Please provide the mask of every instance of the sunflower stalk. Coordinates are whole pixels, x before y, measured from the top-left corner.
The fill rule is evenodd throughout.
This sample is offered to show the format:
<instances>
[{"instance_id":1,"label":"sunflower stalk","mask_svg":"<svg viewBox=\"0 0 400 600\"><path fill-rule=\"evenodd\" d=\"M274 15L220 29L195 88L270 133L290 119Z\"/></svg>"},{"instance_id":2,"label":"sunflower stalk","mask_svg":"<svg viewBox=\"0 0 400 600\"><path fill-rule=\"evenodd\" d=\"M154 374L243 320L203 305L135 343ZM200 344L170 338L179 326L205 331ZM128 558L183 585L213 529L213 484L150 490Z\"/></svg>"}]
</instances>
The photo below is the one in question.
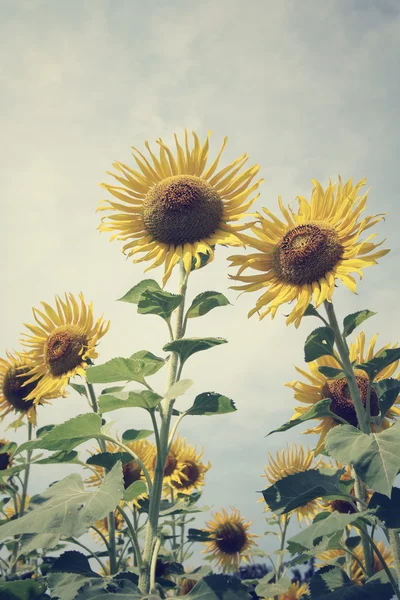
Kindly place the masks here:
<instances>
[{"instance_id":1,"label":"sunflower stalk","mask_svg":"<svg viewBox=\"0 0 400 600\"><path fill-rule=\"evenodd\" d=\"M145 543L143 554L143 564L140 571L139 586L142 593L149 593L151 590L151 565L156 561L159 548L155 542L157 534L159 514L162 491L165 464L169 450L169 432L172 413L174 403L174 399L164 399L160 408L161 424L159 435L160 452L157 452L156 464L154 472L154 476L153 485L150 497L149 509ZM174 336L174 340L182 338L183 334L184 309L188 278L182 259L180 260L180 277L178 294L183 296L181 304L177 307ZM172 351L169 361L166 389L167 390L178 381L178 354Z\"/></svg>"},{"instance_id":2,"label":"sunflower stalk","mask_svg":"<svg viewBox=\"0 0 400 600\"><path fill-rule=\"evenodd\" d=\"M281 534L280 537L280 554L279 552L275 573L276 571L276 580L279 580L281 575L283 563L283 553L285 546L287 529L290 519L286 514L282 517L282 521L279 522L279 526ZM279 600L279 595L274 596L274 600Z\"/></svg>"},{"instance_id":3,"label":"sunflower stalk","mask_svg":"<svg viewBox=\"0 0 400 600\"><path fill-rule=\"evenodd\" d=\"M388 529L388 536L391 547L395 567L399 582L400 580L400 544L398 531L394 529Z\"/></svg>"}]
</instances>

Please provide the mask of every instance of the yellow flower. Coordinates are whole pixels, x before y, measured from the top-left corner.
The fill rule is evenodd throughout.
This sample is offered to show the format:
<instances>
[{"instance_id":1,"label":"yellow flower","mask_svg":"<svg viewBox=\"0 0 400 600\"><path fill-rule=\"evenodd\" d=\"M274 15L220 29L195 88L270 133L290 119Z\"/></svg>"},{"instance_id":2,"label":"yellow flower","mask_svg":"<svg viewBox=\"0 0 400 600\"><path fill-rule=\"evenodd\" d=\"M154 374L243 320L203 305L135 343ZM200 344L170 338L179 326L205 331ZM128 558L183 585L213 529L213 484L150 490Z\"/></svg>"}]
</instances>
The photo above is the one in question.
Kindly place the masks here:
<instances>
[{"instance_id":1,"label":"yellow flower","mask_svg":"<svg viewBox=\"0 0 400 600\"><path fill-rule=\"evenodd\" d=\"M278 596L278 600L298 600L308 593L308 588L307 584L301 584L298 582L291 584L290 588L285 593Z\"/></svg>"},{"instance_id":2,"label":"yellow flower","mask_svg":"<svg viewBox=\"0 0 400 600\"><path fill-rule=\"evenodd\" d=\"M334 550L328 550L319 554L317 557L319 563L318 568L327 565L332 565L339 558L345 556L345 550L336 549ZM352 558L351 567L351 578L354 583L361 585L365 582L365 575L359 563L356 559ZM375 542L379 550L388 566L391 567L394 561L390 549L382 542ZM362 547L360 544L353 551L359 560L365 565L365 560ZM373 570L374 574L382 570L383 565L374 552L374 565Z\"/></svg>"},{"instance_id":3,"label":"yellow flower","mask_svg":"<svg viewBox=\"0 0 400 600\"><path fill-rule=\"evenodd\" d=\"M56 295L55 301L56 309L42 301L44 312L34 308L33 313L36 321L34 325L25 325L33 335L24 333L22 343L29 348L28 354L32 364L29 370L28 385L34 381L37 385L36 389L27 395L27 399L32 399L36 403L38 397L51 393L56 389L64 390L72 376L79 375L85 377L85 372L89 360L99 357L95 347L100 338L104 336L110 325L100 317L94 323L92 303L86 305L83 294L79 294L80 306L72 294L65 294L65 301Z\"/></svg>"},{"instance_id":4,"label":"yellow flower","mask_svg":"<svg viewBox=\"0 0 400 600\"><path fill-rule=\"evenodd\" d=\"M164 469L164 478L163 482L165 486L170 486L175 483L181 484L183 478L182 473L185 465L184 460L185 450L187 446L184 438L180 439L177 435L170 446ZM150 446L146 458L146 462L149 466L150 471L154 473L157 457L157 450L155 446Z\"/></svg>"},{"instance_id":5,"label":"yellow flower","mask_svg":"<svg viewBox=\"0 0 400 600\"><path fill-rule=\"evenodd\" d=\"M312 467L314 460L314 452L304 449L300 444L299 448L294 442L290 448L283 449L279 452L276 452L275 459L270 452L268 463L264 468L265 470L262 476L266 478L271 485L288 476L299 472L303 472L311 468L318 468L322 463L320 458ZM296 512L299 524L303 520L308 523L312 521L313 518L320 508L317 501L313 500L302 506L294 510L292 514ZM265 512L270 510L266 503ZM260 501L265 502L262 497Z\"/></svg>"},{"instance_id":6,"label":"yellow flower","mask_svg":"<svg viewBox=\"0 0 400 600\"><path fill-rule=\"evenodd\" d=\"M44 394L38 393L37 382L29 382L31 363L27 357L19 357L7 352L7 359L0 358L0 420L12 412L19 414L18 423L26 416L29 422L36 425L36 404L46 404L48 400L60 396L61 392L55 388L52 393ZM27 398L32 395L36 401Z\"/></svg>"},{"instance_id":7,"label":"yellow flower","mask_svg":"<svg viewBox=\"0 0 400 600\"><path fill-rule=\"evenodd\" d=\"M124 489L126 489L135 482L140 480L146 482L144 474L137 461L133 460L132 461L122 465L124 485ZM147 440L143 439L138 441L128 442L125 445L131 449L145 465L148 469L149 466L146 462L149 455L149 452L152 446ZM98 475L92 474L85 482L89 485L99 486L104 477L105 471L102 466L92 465ZM121 448L112 442L106 442L106 452L112 453L121 452ZM133 500L133 504L138 507L140 506L139 501L147 497L147 493L142 493ZM101 452L100 448L96 448L95 451L91 455L97 454Z\"/></svg>"},{"instance_id":8,"label":"yellow flower","mask_svg":"<svg viewBox=\"0 0 400 600\"><path fill-rule=\"evenodd\" d=\"M329 184L325 192L319 182L313 180L314 187L310 202L303 197L298 197L299 206L297 214L291 209L287 211L279 196L279 206L286 222L277 218L267 208L263 209L268 218L259 214L260 224L251 228L256 238L243 235L246 244L259 252L242 256L231 256L232 266L240 266L237 275L232 278L244 284L232 288L250 292L264 290L248 316L258 312L260 319L271 313L272 319L281 305L296 300L296 304L286 320L287 324L294 322L297 328L309 304L313 300L317 308L324 300L331 300L335 287L335 280L341 280L352 292L356 292L356 281L350 273L358 273L362 278L362 269L376 263L377 259L387 254L389 250L374 251L381 244L375 244L370 241L375 235L360 240L361 234L381 220L381 215L368 216L359 220L366 203L367 193L360 199L357 194L365 182L365 178L353 186L351 179L343 186L340 177L338 186ZM262 273L245 276L240 275L248 267Z\"/></svg>"},{"instance_id":9,"label":"yellow flower","mask_svg":"<svg viewBox=\"0 0 400 600\"><path fill-rule=\"evenodd\" d=\"M204 451L197 453L197 448L185 443L185 440L182 440L183 444L180 456L180 470L179 475L180 481L175 480L171 481L170 485L177 493L191 494L193 490L197 490L204 486L204 474L211 468L211 463L205 464L200 461Z\"/></svg>"},{"instance_id":10,"label":"yellow flower","mask_svg":"<svg viewBox=\"0 0 400 600\"><path fill-rule=\"evenodd\" d=\"M296 380L285 384L294 390L296 400L302 402L303 406L296 407L293 419L297 418L306 413L311 407L323 398L331 398L332 402L330 406L331 411L351 424L357 427L357 420L355 410L345 378L329 379L317 370L319 366L327 366L341 369L336 357L324 356L312 362L308 363L309 373L296 367L297 371L308 380L307 383ZM359 364L370 360L383 350L391 347L390 343L379 350L375 350L377 334L372 338L365 352L365 335L362 331L354 343L350 343L350 360ZM320 424L304 433L315 433L320 435L316 450L317 454L323 447L325 438L328 432L340 422L331 417L321 417ZM355 375L364 407L366 404L368 381L368 376L364 371L355 369ZM393 405L386 414L381 424L381 430L389 427L392 421L400 415L400 409ZM398 360L379 372L373 381L378 381L392 377L398 366ZM370 398L370 410L372 417L379 414L378 398L376 392L372 386ZM395 403L400 403L400 394Z\"/></svg>"},{"instance_id":11,"label":"yellow flower","mask_svg":"<svg viewBox=\"0 0 400 600\"><path fill-rule=\"evenodd\" d=\"M225 509L212 514L213 520L206 523L208 533L212 535L209 542L205 542L207 548L201 552L209 554L211 559L215 561L218 566L221 566L224 571L237 570L242 559L246 562L248 561L248 552L255 544L252 538L258 537L248 532L251 522L243 519L238 510L232 507L232 511L229 515Z\"/></svg>"},{"instance_id":12,"label":"yellow flower","mask_svg":"<svg viewBox=\"0 0 400 600\"><path fill-rule=\"evenodd\" d=\"M356 511L353 505L355 505L357 501L355 497L354 498L352 504L345 500L339 499L321 502L320 510L334 512L336 511L342 514L354 514ZM340 481L348 481L353 479L353 475L350 466L345 466L335 460L335 464L329 465L331 467L335 469L344 469L344 473L340 477ZM372 490L366 487L365 492L365 502L368 504L373 494ZM355 496L354 486L348 493L353 496ZM352 528L352 525L348 526Z\"/></svg>"},{"instance_id":13,"label":"yellow flower","mask_svg":"<svg viewBox=\"0 0 400 600\"><path fill-rule=\"evenodd\" d=\"M115 232L111 238L126 241L122 251L129 257L139 253L146 254L133 262L153 261L147 270L165 264L163 284L168 280L174 267L182 257L186 272L189 273L193 265L198 269L202 264L202 256L213 260L215 244L244 246L240 232L249 225L236 225L258 196L248 199L259 186L262 180L250 184L260 169L255 165L238 174L249 157L244 154L222 170L216 172L221 155L227 142L225 138L217 157L206 170L209 145L209 134L202 146L197 136L193 131L194 145L190 150L187 131L185 131L185 148L183 150L175 134L176 157L161 139L157 140L160 150L158 159L153 153L148 142L144 142L150 156L150 161L137 149L133 147L133 156L140 171L134 170L119 161L112 164L120 175L109 173L123 186L101 185L119 201L105 200L97 210L113 211L111 215L102 219L99 230Z\"/></svg>"}]
</instances>

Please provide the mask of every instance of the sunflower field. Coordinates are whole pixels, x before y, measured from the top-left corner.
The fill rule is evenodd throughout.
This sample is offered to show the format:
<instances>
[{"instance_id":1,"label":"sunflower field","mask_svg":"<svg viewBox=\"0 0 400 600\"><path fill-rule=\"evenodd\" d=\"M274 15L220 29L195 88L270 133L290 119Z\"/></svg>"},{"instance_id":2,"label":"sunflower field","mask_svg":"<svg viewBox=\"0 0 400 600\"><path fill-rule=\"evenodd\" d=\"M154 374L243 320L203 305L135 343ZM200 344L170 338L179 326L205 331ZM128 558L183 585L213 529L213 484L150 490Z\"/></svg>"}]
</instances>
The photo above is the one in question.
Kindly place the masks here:
<instances>
[{"instance_id":1,"label":"sunflower field","mask_svg":"<svg viewBox=\"0 0 400 600\"><path fill-rule=\"evenodd\" d=\"M0 441L0 598L6 600L166 599L211 600L223 599L327 600L400 599L400 489L393 486L400 469L400 349L393 343L378 344L377 335L368 340L361 326L376 313L363 308L349 315L337 315L334 306L336 290L343 285L355 294L366 267L374 266L390 251L373 230L384 214L369 214L364 180L321 183L313 179L309 197L300 196L289 206L279 196L277 209L254 210L260 187L259 165L248 166L247 153L224 163L226 137L215 155L209 151L210 134L203 140L187 131L170 146L162 140L133 149L131 164L114 161L108 183L101 184L107 197L99 204L100 230L119 242L137 280L119 300L144 317L151 314L165 335L165 344L154 353L147 348L147 340L133 336L131 355L102 360L100 347L111 326L98 305L65 290L34 307L32 321L23 325L18 351L5 350L0 362L0 414L5 436ZM221 420L237 410L234 399L208 388L206 371L197 375L205 390L193 397L191 379L185 378L186 363L195 363L198 352L208 352L212 362L214 349L228 341L220 337L194 337L190 331L193 318L206 321L209 312L229 306L233 289L251 295L255 303L248 316L267 321L286 313L286 323L300 331L303 318L316 323L304 343L304 356L299 356L296 379L287 383L295 402L292 418L273 431L254 431L254 435L278 435L305 423L316 442L312 449L293 442L267 456L260 493L249 491L262 505L267 531L257 529L234 505L208 508L200 501L211 465L207 457L207 435L201 449L183 435L186 419L203 419L205 434L209 418ZM193 297L190 286L196 272L219 260L219 246L232 247L229 266L232 288L215 291L207 289ZM40 424L47 405L63 401L70 393L81 396L82 413L54 426ZM60 476L45 490L32 494L32 465L55 465ZM270 536L276 550L267 553L258 546L262 536ZM130 417L116 428L114 420L122 408ZM141 279L142 266L146 272L158 267L159 277ZM23 431L26 439L21 445L12 440L14 430ZM178 289L169 289L172 272L179 272ZM137 428L138 413L147 417L147 429ZM180 400L191 397L189 406Z\"/></svg>"}]
</instances>

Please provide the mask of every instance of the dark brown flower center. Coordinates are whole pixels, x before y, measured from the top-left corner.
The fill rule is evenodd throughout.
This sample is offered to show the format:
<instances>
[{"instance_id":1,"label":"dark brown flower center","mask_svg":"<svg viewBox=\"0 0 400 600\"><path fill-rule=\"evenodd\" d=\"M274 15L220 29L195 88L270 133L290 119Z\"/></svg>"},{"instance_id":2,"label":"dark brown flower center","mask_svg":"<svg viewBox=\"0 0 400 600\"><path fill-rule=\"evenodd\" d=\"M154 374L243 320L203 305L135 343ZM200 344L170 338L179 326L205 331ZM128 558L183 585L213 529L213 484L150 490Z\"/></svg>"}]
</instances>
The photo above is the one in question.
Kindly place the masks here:
<instances>
[{"instance_id":1,"label":"dark brown flower center","mask_svg":"<svg viewBox=\"0 0 400 600\"><path fill-rule=\"evenodd\" d=\"M334 380L327 380L322 391L323 396L332 400L330 407L331 411L345 420L352 425L356 427L358 424L356 413L346 378L341 378ZM361 400L365 408L366 405L368 386L368 376L361 370L355 371L356 380L360 393ZM372 385L370 397L370 412L371 416L377 416L379 413L379 406L377 394Z\"/></svg>"},{"instance_id":2,"label":"dark brown flower center","mask_svg":"<svg viewBox=\"0 0 400 600\"><path fill-rule=\"evenodd\" d=\"M59 376L64 375L79 366L82 362L82 355L87 348L87 338L81 328L75 325L65 325L54 330L49 336L46 342L45 351L45 359L50 372L54 376Z\"/></svg>"},{"instance_id":3,"label":"dark brown flower center","mask_svg":"<svg viewBox=\"0 0 400 600\"><path fill-rule=\"evenodd\" d=\"M173 474L177 467L178 463L177 459L174 453L170 451L167 457L164 468L164 478ZM153 469L155 469L156 464L157 460L157 456L153 460Z\"/></svg>"},{"instance_id":4,"label":"dark brown flower center","mask_svg":"<svg viewBox=\"0 0 400 600\"><path fill-rule=\"evenodd\" d=\"M277 277L282 281L294 285L310 284L319 280L327 274L337 263L343 255L343 248L335 230L328 227L324 224L316 224L308 223L294 227L280 240L275 249L273 257L273 268Z\"/></svg>"},{"instance_id":5,"label":"dark brown flower center","mask_svg":"<svg viewBox=\"0 0 400 600\"><path fill-rule=\"evenodd\" d=\"M10 464L11 455L10 454L6 452L2 452L1 454L0 452L0 471L2 470L6 470ZM8 441L0 441L0 451L8 445Z\"/></svg>"},{"instance_id":6,"label":"dark brown flower center","mask_svg":"<svg viewBox=\"0 0 400 600\"><path fill-rule=\"evenodd\" d=\"M24 386L24 383L30 379L30 377L23 374L30 372L28 367L11 367L7 372L4 378L3 385L3 394L9 404L12 405L15 410L22 412L27 412L34 404L33 400L24 400L35 388L38 382L36 381Z\"/></svg>"},{"instance_id":7,"label":"dark brown flower center","mask_svg":"<svg viewBox=\"0 0 400 600\"><path fill-rule=\"evenodd\" d=\"M141 479L142 472L137 462L136 461L132 461L122 466L124 484L124 488L126 489L135 482Z\"/></svg>"},{"instance_id":8,"label":"dark brown flower center","mask_svg":"<svg viewBox=\"0 0 400 600\"><path fill-rule=\"evenodd\" d=\"M235 554L241 551L246 544L247 538L245 531L240 523L227 522L218 526L218 527L215 531L215 543L221 551L227 554Z\"/></svg>"},{"instance_id":9,"label":"dark brown flower center","mask_svg":"<svg viewBox=\"0 0 400 600\"><path fill-rule=\"evenodd\" d=\"M180 472L183 476L180 483L175 481L172 483L173 487L179 490L186 489L196 484L198 480L200 474L200 470L197 464L193 461L185 461L184 465Z\"/></svg>"},{"instance_id":10,"label":"dark brown flower center","mask_svg":"<svg viewBox=\"0 0 400 600\"><path fill-rule=\"evenodd\" d=\"M165 179L151 188L146 196L143 206L143 219L148 230L157 241L167 244L177 245L199 241L210 236L217 230L222 218L224 205L217 191L207 182L193 175L176 175Z\"/></svg>"},{"instance_id":11,"label":"dark brown flower center","mask_svg":"<svg viewBox=\"0 0 400 600\"><path fill-rule=\"evenodd\" d=\"M197 582L196 580L192 579L184 579L181 585L181 589L179 593L180 596L183 596L187 594L193 589Z\"/></svg>"},{"instance_id":12,"label":"dark brown flower center","mask_svg":"<svg viewBox=\"0 0 400 600\"><path fill-rule=\"evenodd\" d=\"M336 511L342 514L354 514L356 511L354 507L348 502L344 500L340 500L339 499L335 500L330 503L331 511Z\"/></svg>"}]
</instances>

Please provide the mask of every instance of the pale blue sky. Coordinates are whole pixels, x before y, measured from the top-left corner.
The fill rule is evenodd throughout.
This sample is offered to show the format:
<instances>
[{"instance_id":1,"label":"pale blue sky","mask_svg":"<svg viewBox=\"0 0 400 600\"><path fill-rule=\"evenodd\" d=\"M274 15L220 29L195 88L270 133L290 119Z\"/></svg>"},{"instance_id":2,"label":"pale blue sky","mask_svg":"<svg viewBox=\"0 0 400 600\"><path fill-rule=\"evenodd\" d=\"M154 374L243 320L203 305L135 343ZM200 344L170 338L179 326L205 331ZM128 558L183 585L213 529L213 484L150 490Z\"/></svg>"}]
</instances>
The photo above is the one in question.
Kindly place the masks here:
<instances>
[{"instance_id":1,"label":"pale blue sky","mask_svg":"<svg viewBox=\"0 0 400 600\"><path fill-rule=\"evenodd\" d=\"M167 141L187 127L203 137L212 128L212 150L216 151L224 135L230 136L224 163L247 151L266 179L257 207L276 208L278 193L287 202L311 192L311 177L326 185L328 177L367 178L370 189L369 212L388 212L386 222L377 228L393 251L378 266L367 270L356 297L342 288L336 293L339 315L367 307L380 313L364 327L368 335L380 331L382 343L398 341L399 208L398 201L400 4L396 0L258 1L169 2L4 0L0 4L1 141L2 269L2 347L16 350L22 322L31 321L31 308L43 300L51 302L55 293L83 291L97 311L113 321L110 332L100 345L102 360L146 348L157 354L168 337L160 320L138 316L133 307L114 301L143 277L142 267L125 261L118 243L109 244L107 235L96 231L100 217L93 212L104 195L98 183L104 180L113 160L130 161L129 148L162 137ZM256 533L264 530L262 506L255 503L267 452L295 438L292 431L265 439L266 432L291 417L295 403L284 383L294 378L293 363L302 366L302 343L315 323L304 322L300 330L286 328L281 310L274 322L246 317L257 295L239 297L228 288L226 256L233 252L221 248L214 263L193 276L189 296L210 288L226 293L235 306L218 310L190 325L189 335L213 335L227 337L229 344L192 358L184 375L195 379L195 392L216 390L235 399L239 412L228 417L188 419L181 428L189 441L205 447L204 457L213 463L203 500L216 508L233 504L253 521ZM60 422L87 409L74 394L39 412L39 424ZM60 473L43 466L35 471L35 491L41 490ZM146 414L123 414L130 426L147 426ZM192 398L189 394L179 405L188 406ZM313 438L302 436L302 442L313 444ZM175 278L167 288L174 292Z\"/></svg>"}]
</instances>

